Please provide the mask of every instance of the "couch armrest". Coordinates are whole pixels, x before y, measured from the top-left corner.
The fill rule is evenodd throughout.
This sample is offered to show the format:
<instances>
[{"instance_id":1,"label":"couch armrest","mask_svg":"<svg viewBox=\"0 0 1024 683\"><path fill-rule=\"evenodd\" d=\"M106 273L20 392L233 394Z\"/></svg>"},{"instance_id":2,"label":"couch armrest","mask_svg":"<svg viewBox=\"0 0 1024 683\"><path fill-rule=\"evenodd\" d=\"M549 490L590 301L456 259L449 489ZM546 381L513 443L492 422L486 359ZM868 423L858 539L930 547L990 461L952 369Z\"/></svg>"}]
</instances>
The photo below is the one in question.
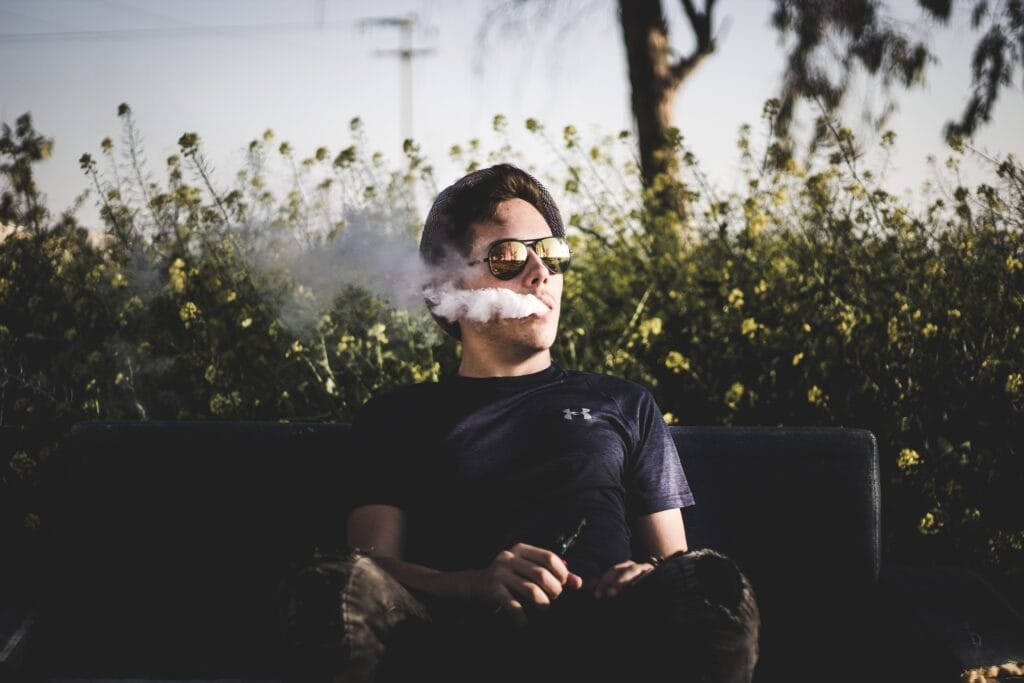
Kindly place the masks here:
<instances>
[{"instance_id":1,"label":"couch armrest","mask_svg":"<svg viewBox=\"0 0 1024 683\"><path fill-rule=\"evenodd\" d=\"M934 672L945 680L961 680L969 671L994 667L1010 662L1024 662L1024 619L994 587L977 573L959 567L920 567L898 566L883 570L879 585L883 611L889 617L887 633L891 645L903 654L902 658L911 670Z\"/></svg>"}]
</instances>

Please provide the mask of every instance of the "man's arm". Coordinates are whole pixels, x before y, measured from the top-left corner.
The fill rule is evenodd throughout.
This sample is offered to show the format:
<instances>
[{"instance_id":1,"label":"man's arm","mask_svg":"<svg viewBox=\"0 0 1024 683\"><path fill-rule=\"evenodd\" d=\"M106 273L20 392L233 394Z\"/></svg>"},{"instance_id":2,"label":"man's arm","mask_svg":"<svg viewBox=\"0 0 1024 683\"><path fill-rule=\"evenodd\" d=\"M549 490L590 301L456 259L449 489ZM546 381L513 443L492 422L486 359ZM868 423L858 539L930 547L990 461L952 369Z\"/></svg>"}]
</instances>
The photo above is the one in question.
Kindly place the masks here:
<instances>
[{"instance_id":1,"label":"man's arm","mask_svg":"<svg viewBox=\"0 0 1024 683\"><path fill-rule=\"evenodd\" d=\"M349 547L365 552L401 583L406 586L429 594L445 597L471 598L469 587L472 582L471 572L443 572L402 560L405 534L405 513L399 508L387 505L373 504L354 508L347 519L346 531Z\"/></svg>"},{"instance_id":2,"label":"man's arm","mask_svg":"<svg viewBox=\"0 0 1024 683\"><path fill-rule=\"evenodd\" d=\"M688 547L681 510L676 508L638 517L633 526L633 531L644 554L648 556L663 557L679 551L686 551Z\"/></svg>"},{"instance_id":3,"label":"man's arm","mask_svg":"<svg viewBox=\"0 0 1024 683\"><path fill-rule=\"evenodd\" d=\"M634 522L632 530L644 555L653 557L664 557L676 552L688 550L681 510L677 508L640 516ZM654 569L652 563L629 560L615 565L604 574L595 588L595 598L614 597L624 586Z\"/></svg>"},{"instance_id":4,"label":"man's arm","mask_svg":"<svg viewBox=\"0 0 1024 683\"><path fill-rule=\"evenodd\" d=\"M500 553L485 570L441 571L402 560L405 532L405 513L398 507L375 504L356 507L348 516L346 533L351 548L364 550L383 568L405 586L432 595L470 600L477 599L497 605L504 610L518 623L525 623L524 603L547 607L565 588L576 589L582 585L582 579L569 571L564 561L551 551L526 544L518 544Z\"/></svg>"}]
</instances>

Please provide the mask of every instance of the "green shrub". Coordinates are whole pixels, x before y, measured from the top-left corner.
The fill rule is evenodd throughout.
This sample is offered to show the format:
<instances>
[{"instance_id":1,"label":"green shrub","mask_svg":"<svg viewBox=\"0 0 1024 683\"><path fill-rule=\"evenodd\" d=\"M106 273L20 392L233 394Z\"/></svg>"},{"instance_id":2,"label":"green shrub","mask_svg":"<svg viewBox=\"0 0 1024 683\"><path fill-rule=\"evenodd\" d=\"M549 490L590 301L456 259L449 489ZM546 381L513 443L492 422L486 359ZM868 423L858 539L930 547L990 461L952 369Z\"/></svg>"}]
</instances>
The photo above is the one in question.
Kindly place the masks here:
<instances>
[{"instance_id":1,"label":"green shrub","mask_svg":"<svg viewBox=\"0 0 1024 683\"><path fill-rule=\"evenodd\" d=\"M914 206L884 190L884 177L865 168L850 132L823 118L832 140L799 164L786 158L770 132L759 148L744 129L739 145L746 176L745 190L724 195L707 182L680 139L676 144L694 220L684 223L641 189L627 133L588 145L571 126L554 140L537 121L527 121L530 138L552 162L539 170L511 148L504 117L494 119L501 146L488 153L477 140L452 148L452 158L468 170L499 160L514 160L543 177L561 198L577 257L567 278L557 359L567 366L628 376L651 385L670 423L840 425L870 429L877 435L882 461L886 561L965 563L1019 583L1024 562L1024 511L1021 507L1024 391L1021 322L1024 318L1024 171L1015 159L992 160L990 182L975 188L937 186ZM87 418L345 420L376 390L454 370L457 346L443 337L419 306L397 307L372 290L348 261L334 258L336 245L359 230L400 253L413 254L422 220L415 201L437 193L432 169L410 142L401 169L366 151L358 120L353 122L351 144L336 153L321 147L302 160L269 132L249 145L246 166L224 188L203 157L198 135L184 134L160 181L155 181L141 154L131 111L122 105L122 141L103 141L99 160L83 155L82 166L101 205L102 232L90 233L69 213L52 220L32 180L31 166L46 157L50 143L33 130L27 114L0 138L5 187L0 222L7 226L0 249L0 425L19 430L2 455L5 531L24 538L47 524L35 494L47 461L72 423ZM950 176L966 149L951 151Z\"/></svg>"}]
</instances>

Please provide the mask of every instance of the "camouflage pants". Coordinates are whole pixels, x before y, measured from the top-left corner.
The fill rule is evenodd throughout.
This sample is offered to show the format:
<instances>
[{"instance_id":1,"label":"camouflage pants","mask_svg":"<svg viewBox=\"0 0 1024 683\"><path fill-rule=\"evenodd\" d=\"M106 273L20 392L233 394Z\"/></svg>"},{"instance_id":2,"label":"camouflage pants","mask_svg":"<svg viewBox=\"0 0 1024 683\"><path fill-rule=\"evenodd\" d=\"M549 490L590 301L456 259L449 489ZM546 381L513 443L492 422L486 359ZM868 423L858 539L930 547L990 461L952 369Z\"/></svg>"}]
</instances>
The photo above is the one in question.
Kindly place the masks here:
<instances>
[{"instance_id":1,"label":"camouflage pants","mask_svg":"<svg viewBox=\"0 0 1024 683\"><path fill-rule=\"evenodd\" d=\"M547 610L530 612L528 627L517 629L506 615L476 604L415 594L404 588L365 554L319 558L290 580L284 603L284 625L294 654L293 679L299 681L333 680L337 683L424 680L471 681L552 680L634 680L647 675L682 681L749 683L757 658L759 616L751 585L729 558L704 548L669 559L612 599L596 600L587 592L565 592Z\"/></svg>"}]
</instances>

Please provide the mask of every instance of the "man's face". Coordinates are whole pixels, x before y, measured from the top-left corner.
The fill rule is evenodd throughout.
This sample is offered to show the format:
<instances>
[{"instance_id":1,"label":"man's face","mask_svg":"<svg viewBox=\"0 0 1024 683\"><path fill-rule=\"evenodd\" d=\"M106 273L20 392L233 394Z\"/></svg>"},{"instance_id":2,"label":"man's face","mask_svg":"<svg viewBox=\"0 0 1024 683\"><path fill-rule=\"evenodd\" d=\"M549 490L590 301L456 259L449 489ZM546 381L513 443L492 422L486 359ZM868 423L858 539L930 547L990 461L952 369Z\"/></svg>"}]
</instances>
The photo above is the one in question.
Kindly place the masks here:
<instances>
[{"instance_id":1,"label":"man's face","mask_svg":"<svg viewBox=\"0 0 1024 683\"><path fill-rule=\"evenodd\" d=\"M502 288L523 294L533 294L547 306L547 311L524 318L501 319L484 323L462 320L460 324L464 345L479 342L501 345L522 354L529 355L549 349L554 342L559 319L563 280L562 274L551 274L535 252L529 248L529 258L522 272L508 280L499 279L491 273L486 262L468 266L459 285L467 289ZM499 203L494 219L471 225L474 237L467 261L479 261L487 256L488 249L495 241L506 238L529 240L550 236L551 231L544 218L534 206L522 199L515 198Z\"/></svg>"}]
</instances>

